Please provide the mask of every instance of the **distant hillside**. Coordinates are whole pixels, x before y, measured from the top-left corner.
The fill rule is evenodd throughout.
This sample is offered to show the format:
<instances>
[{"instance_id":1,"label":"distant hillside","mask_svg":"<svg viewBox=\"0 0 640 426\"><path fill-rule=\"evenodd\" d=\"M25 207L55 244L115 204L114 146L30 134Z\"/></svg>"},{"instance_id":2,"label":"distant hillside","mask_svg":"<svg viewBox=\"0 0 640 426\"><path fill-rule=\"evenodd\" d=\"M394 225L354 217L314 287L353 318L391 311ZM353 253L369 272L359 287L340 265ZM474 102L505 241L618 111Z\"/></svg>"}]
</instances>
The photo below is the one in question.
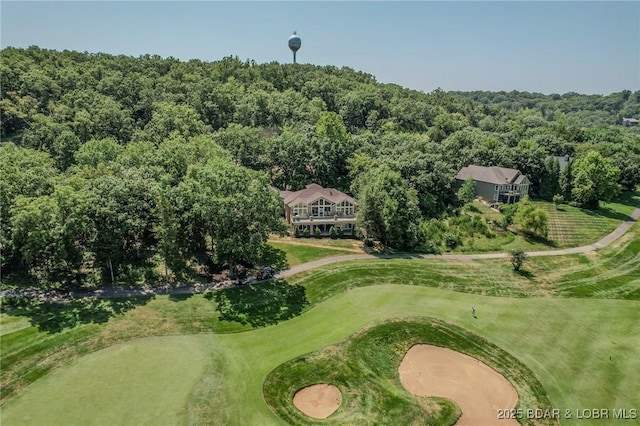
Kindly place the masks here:
<instances>
[{"instance_id":1,"label":"distant hillside","mask_svg":"<svg viewBox=\"0 0 640 426\"><path fill-rule=\"evenodd\" d=\"M456 171L470 164L517 168L530 179L532 195L548 199L560 193L566 201L574 201L573 176L567 172L561 180L551 156L569 155L579 159L595 150L616 167L610 171L615 188L634 189L640 182L640 128L620 125L622 116L640 116L640 93L626 91L605 96L569 94L548 96L523 92L420 92L377 82L373 76L347 68L279 63L258 64L229 57L214 62L182 61L150 55L135 57L30 48L0 50L1 112L1 142L0 146L2 271L27 270L32 276L49 279L74 276L93 283L125 279L140 282L141 269L153 276L159 257L177 277L189 265L216 268L256 264L271 253L264 247L268 235L281 229L278 198L268 187L297 190L312 182L338 188L365 201L362 223L371 225L369 233L386 228L384 241L397 247L418 249L432 243L429 220L454 214L459 205L455 184Z\"/></svg>"}]
</instances>

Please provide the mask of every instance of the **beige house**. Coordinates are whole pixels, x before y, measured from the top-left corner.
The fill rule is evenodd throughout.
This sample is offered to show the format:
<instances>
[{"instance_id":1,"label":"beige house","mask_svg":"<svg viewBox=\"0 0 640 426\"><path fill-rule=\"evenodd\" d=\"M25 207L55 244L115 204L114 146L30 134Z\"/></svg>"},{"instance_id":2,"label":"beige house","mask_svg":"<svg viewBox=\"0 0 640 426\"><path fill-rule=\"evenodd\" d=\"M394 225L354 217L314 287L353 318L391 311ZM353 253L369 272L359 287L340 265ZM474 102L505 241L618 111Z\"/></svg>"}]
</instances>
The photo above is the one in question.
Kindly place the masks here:
<instances>
[{"instance_id":1,"label":"beige house","mask_svg":"<svg viewBox=\"0 0 640 426\"><path fill-rule=\"evenodd\" d=\"M283 211L285 218L290 225L291 233L302 232L307 228L311 235L315 235L317 228L321 231L323 235L328 235L331 227L341 227L345 235L351 235L355 229L357 203L355 199L333 188L324 188L317 184L309 184L306 188L295 192L283 191L279 192L283 205Z\"/></svg>"},{"instance_id":2,"label":"beige house","mask_svg":"<svg viewBox=\"0 0 640 426\"><path fill-rule=\"evenodd\" d=\"M497 167L487 167L471 165L461 169L455 177L459 187L467 180L471 178L474 182L474 190L475 196L482 197L485 202L490 203L511 203L519 201L520 198L528 194L530 182L526 176L516 169Z\"/></svg>"}]
</instances>

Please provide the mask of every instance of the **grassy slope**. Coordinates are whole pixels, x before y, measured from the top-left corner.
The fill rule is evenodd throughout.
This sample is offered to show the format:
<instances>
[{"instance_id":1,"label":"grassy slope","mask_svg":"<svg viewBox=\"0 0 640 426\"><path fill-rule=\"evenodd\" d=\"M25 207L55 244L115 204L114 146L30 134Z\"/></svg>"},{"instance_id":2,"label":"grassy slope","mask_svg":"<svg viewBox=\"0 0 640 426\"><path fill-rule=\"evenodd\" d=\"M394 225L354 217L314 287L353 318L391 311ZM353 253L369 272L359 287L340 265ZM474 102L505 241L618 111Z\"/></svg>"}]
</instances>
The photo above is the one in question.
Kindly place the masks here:
<instances>
[{"instance_id":1,"label":"grassy slope","mask_svg":"<svg viewBox=\"0 0 640 426\"><path fill-rule=\"evenodd\" d=\"M549 230L548 238L551 244L545 244L544 242L525 238L521 235L517 235L510 232L506 233L496 232L495 238L487 238L477 234L473 239L465 238L464 244L456 249L457 252L476 252L505 251L518 248L529 251L534 250L543 250L551 248L558 248L575 247L594 243L615 229L635 208L640 206L640 191L632 192L623 193L614 201L607 203L603 203L600 209L595 211L564 205L557 209L553 203L539 200L534 200L533 204L540 207L547 213ZM486 219L491 221L501 220L502 215L479 202L474 202L474 207Z\"/></svg>"},{"instance_id":2,"label":"grassy slope","mask_svg":"<svg viewBox=\"0 0 640 426\"><path fill-rule=\"evenodd\" d=\"M283 250L286 254L287 260L290 267L327 257L353 253L354 250L337 248L329 246L318 246L302 243L292 242L270 241L270 245L278 249Z\"/></svg>"},{"instance_id":3,"label":"grassy slope","mask_svg":"<svg viewBox=\"0 0 640 426\"><path fill-rule=\"evenodd\" d=\"M310 420L292 405L292 398L297 390L314 383L331 383L339 387L343 395L342 406L325 424L359 424L364 418L368 424L410 424L451 425L460 414L459 408L447 401L415 397L405 391L398 377L398 368L407 351L415 344L432 344L451 348L472 356L490 365L510 378L518 391L521 409L528 407L551 407L542 386L526 367L501 349L467 330L437 320L415 317L407 320L389 321L364 330L337 345L330 346L320 351L297 358L281 365L268 375L264 388L265 398L270 406L283 418L293 424L308 424ZM425 416L425 405L429 412Z\"/></svg>"},{"instance_id":4,"label":"grassy slope","mask_svg":"<svg viewBox=\"0 0 640 426\"><path fill-rule=\"evenodd\" d=\"M203 335L192 338L217 347L212 353L224 360L200 380L218 384L210 389L203 385L193 398L208 402L207 396L218 398L219 404L213 413L220 424L276 424L280 423L265 405L262 394L262 383L268 372L289 359L337 343L371 322L398 317L426 315L444 319L476 333L501 347L527 365L543 383L553 406L572 409L595 407L610 408L639 406L636 377L628 373L640 369L640 334L637 329L637 314L640 304L636 301L559 299L512 299L481 296L415 286L382 285L373 287L353 289L342 293L313 308L305 314L279 325L233 335ZM11 418L29 412L32 417L63 422L73 420L66 417L66 406L73 407L76 403L73 397L57 393L57 387L46 384L61 381L75 365L63 367L38 384L29 388L3 408L2 415ZM148 376L149 389L167 386L164 376L157 372ZM121 374L119 366L97 366L95 374L105 376ZM47 404L40 403L45 397L56 398L61 418L54 418ZM98 407L105 409L91 411L97 417L110 416L112 410L122 411L121 407ZM124 400L135 397L125 387L118 389L118 395ZM207 405L190 407L192 413L207 412ZM477 306L479 319L471 319L470 306ZM164 346L164 339L156 339L158 347Z\"/></svg>"},{"instance_id":5,"label":"grassy slope","mask_svg":"<svg viewBox=\"0 0 640 426\"><path fill-rule=\"evenodd\" d=\"M334 265L297 278L291 282L302 284L312 307L301 316L275 326L238 334L195 336L199 344L210 345L210 364L190 396L184 409L189 423L197 424L203 417L216 424L280 424L264 403L261 387L267 373L285 361L339 342L367 324L391 318L424 315L444 319L476 333L503 348L527 365L543 383L554 407L574 410L580 408L631 408L640 406L635 375L628 373L640 370L640 333L637 327L639 303L638 252L636 247L640 228L636 224L631 235L615 247L601 251L603 256L579 255L564 257L531 259L526 268L530 275L514 275L506 261L461 262L398 260ZM15 331L2 330L3 395L7 376L21 377L23 386L62 364L66 364L3 405L2 416L22 416L28 406L30 415L63 422L75 403L72 398L53 391L46 383L58 381L76 367L68 361L99 348L142 336L196 333L213 329L221 332L238 331L249 327L218 320L212 303L201 296L182 298L159 297L125 311L105 324L85 324L61 333L46 333L4 314L0 320ZM590 297L631 298L636 300L550 299L550 294ZM40 391L58 400L60 418L54 418ZM149 389L166 386L160 375L150 372ZM116 366L96 368L96 374L120 375ZM117 408L97 405L102 408L91 412L98 417L115 415L109 411ZM501 296L542 296L534 299L487 297L482 294ZM479 319L473 322L469 312L471 305L478 308ZM599 277L606 272L609 288L603 290ZM120 398L132 398L126 387L117 391ZM580 289L578 294L571 294L577 283ZM451 292L444 289L467 291L472 293ZM160 348L164 339L154 340ZM363 269L369 278L362 280Z\"/></svg>"},{"instance_id":6,"label":"grassy slope","mask_svg":"<svg viewBox=\"0 0 640 426\"><path fill-rule=\"evenodd\" d=\"M554 407L572 408L638 406L636 378L622 372L636 371L640 366L640 335L635 328L639 303L630 301L613 301L534 299L510 299L471 295L413 286L382 285L374 287L354 289L341 294L310 310L307 314L279 325L233 336L219 336L228 356L235 361L222 372L231 385L226 399L229 409L224 411L229 424L267 424L275 420L264 404L261 389L265 376L279 364L300 355L337 343L371 322L402 316L426 315L441 318L470 330L496 344L526 364L542 382ZM469 306L477 306L480 319L472 320ZM241 410L243 404L251 406L253 410ZM256 348L260 348L260 356L255 356Z\"/></svg>"}]
</instances>

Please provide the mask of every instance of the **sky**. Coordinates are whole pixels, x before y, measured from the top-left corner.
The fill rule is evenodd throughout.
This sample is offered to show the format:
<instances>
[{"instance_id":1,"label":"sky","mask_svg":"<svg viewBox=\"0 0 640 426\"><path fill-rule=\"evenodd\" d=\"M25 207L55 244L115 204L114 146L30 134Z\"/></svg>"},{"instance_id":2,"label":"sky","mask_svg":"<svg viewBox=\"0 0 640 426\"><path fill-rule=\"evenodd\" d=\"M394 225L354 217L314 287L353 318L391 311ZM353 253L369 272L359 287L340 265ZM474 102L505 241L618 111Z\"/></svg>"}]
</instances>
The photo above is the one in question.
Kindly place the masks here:
<instances>
[{"instance_id":1,"label":"sky","mask_svg":"<svg viewBox=\"0 0 640 426\"><path fill-rule=\"evenodd\" d=\"M374 75L378 81L429 92L435 89L468 91L473 90L507 91L514 90L546 93L564 93L607 94L623 90L640 90L640 2L590 1L551 2L535 1L468 2L396 1L287 1L233 2L211 1L192 2L114 1L108 2L86 1L58 2L13 1L1 0L0 5L0 47L25 47L36 45L43 48L131 55L154 54L186 60L215 61L229 55L262 63L274 61L282 63L293 61L286 40L296 29L303 42L297 57L298 62L319 65L345 66Z\"/></svg>"}]
</instances>

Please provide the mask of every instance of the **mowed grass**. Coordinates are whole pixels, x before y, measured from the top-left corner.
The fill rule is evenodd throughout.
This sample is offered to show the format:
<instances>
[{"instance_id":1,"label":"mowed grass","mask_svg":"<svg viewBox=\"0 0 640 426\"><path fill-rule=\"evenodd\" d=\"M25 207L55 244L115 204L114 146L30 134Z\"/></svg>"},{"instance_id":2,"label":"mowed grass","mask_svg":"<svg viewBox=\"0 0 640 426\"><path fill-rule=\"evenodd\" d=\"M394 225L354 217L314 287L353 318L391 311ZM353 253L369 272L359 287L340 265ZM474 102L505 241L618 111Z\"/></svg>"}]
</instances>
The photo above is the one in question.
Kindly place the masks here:
<instances>
[{"instance_id":1,"label":"mowed grass","mask_svg":"<svg viewBox=\"0 0 640 426\"><path fill-rule=\"evenodd\" d=\"M640 191L622 193L613 202L601 203L600 209L594 211L562 204L557 209L554 203L534 199L533 204L543 209L547 215L549 233L546 241L526 238L522 235L511 232L504 232L496 231L494 238L487 238L481 235L476 235L472 239L466 238L464 244L455 250L459 252L478 252L507 251L518 248L528 251L574 247L592 244L607 235L623 222L634 209L640 207ZM489 208L480 202L473 202L474 209L490 222L502 220L502 215L498 212Z\"/></svg>"},{"instance_id":2,"label":"mowed grass","mask_svg":"<svg viewBox=\"0 0 640 426\"><path fill-rule=\"evenodd\" d=\"M46 376L27 392L17 396L12 402L11 409L2 410L2 425L60 425L185 424L187 413L185 409L191 391L204 373L211 349L203 346L203 340L189 336L144 339L111 347L88 355L52 375Z\"/></svg>"},{"instance_id":3,"label":"mowed grass","mask_svg":"<svg viewBox=\"0 0 640 426\"><path fill-rule=\"evenodd\" d=\"M291 283L305 286L307 298L313 303L317 303L349 289L384 283L389 284L427 286L459 292L515 298L530 297L569 297L640 300L640 224L636 224L628 235L611 247L601 251L599 255L591 253L551 257L534 257L526 261L520 273L515 272L507 259L478 260L422 259L362 260L330 264L298 275L290 279Z\"/></svg>"},{"instance_id":4,"label":"mowed grass","mask_svg":"<svg viewBox=\"0 0 640 426\"><path fill-rule=\"evenodd\" d=\"M316 383L329 383L340 388L344 402L324 424L358 424L363 417L370 424L452 425L460 415L460 410L455 403L438 398L419 398L407 392L399 380L398 367L406 353L412 346L419 344L431 344L450 348L470 355L493 367L511 380L519 394L518 408L525 410L529 408L550 408L550 404L542 387L530 370L506 352L482 338L466 330L441 321L422 317L405 320L389 321L364 330L340 343L311 354L304 355L281 365L268 375L264 386L265 400L280 416L292 424L309 424L309 419L292 404L293 397L298 390Z\"/></svg>"},{"instance_id":5,"label":"mowed grass","mask_svg":"<svg viewBox=\"0 0 640 426\"><path fill-rule=\"evenodd\" d=\"M369 324L400 318L425 316L438 318L468 330L501 348L526 365L541 382L552 406L564 409L637 407L640 403L635 372L640 368L640 334L637 325L640 302L617 300L563 299L514 299L467 294L426 287L382 284L343 292L314 307L304 314L278 325L235 334L206 334L189 337L201 347L209 348L209 360L216 368L206 369L192 389L188 401L180 400L185 404L177 411L190 413L188 417L170 417L191 424L260 425L285 424L264 403L263 384L269 372L288 360L338 343ZM77 424L71 414L78 403L76 393L59 392L58 382L84 389L84 383L73 371L77 363L63 367L23 391L20 396L9 401L2 409L3 424L23 424L4 421L29 416L48 419L48 424ZM150 423L156 418L153 409L141 410L125 402L135 398L136 387L118 387L117 403L109 407L100 403L101 395L88 392L83 401L95 419L114 418L117 414L124 424ZM126 358L115 364L94 363L96 377L123 377L123 371L129 371ZM157 391L171 384L171 372L147 372L146 386ZM153 339L159 349L173 337ZM476 306L478 319L472 319L470 306ZM70 373L79 379L74 383L65 381ZM572 419L561 424L586 424ZM51 404L60 408L52 411Z\"/></svg>"},{"instance_id":6,"label":"mowed grass","mask_svg":"<svg viewBox=\"0 0 640 426\"><path fill-rule=\"evenodd\" d=\"M270 241L270 245L285 252L288 263L290 267L316 260L328 257L346 254L352 254L357 251L351 249L347 249L329 246L322 246L310 245L303 243L292 242Z\"/></svg>"},{"instance_id":7,"label":"mowed grass","mask_svg":"<svg viewBox=\"0 0 640 426\"><path fill-rule=\"evenodd\" d=\"M572 247L586 245L594 243L614 230L636 208L640 207L640 192L636 191L622 194L612 202L602 203L599 209L594 211L571 206L564 204L557 208L553 203L542 201L534 201L535 205L539 206L547 213L549 220L549 240L556 243L558 247Z\"/></svg>"},{"instance_id":8,"label":"mowed grass","mask_svg":"<svg viewBox=\"0 0 640 426\"><path fill-rule=\"evenodd\" d=\"M327 237L317 238L313 237L303 238L305 237L298 238L287 236L282 236L272 235L269 240L270 243L285 243L294 245L302 245L340 249L352 251L363 252L362 241L358 239L350 238L338 238L334 239Z\"/></svg>"},{"instance_id":9,"label":"mowed grass","mask_svg":"<svg viewBox=\"0 0 640 426\"><path fill-rule=\"evenodd\" d=\"M470 331L501 348L526 365L541 382L554 408L573 410L595 408L640 408L636 371L640 371L640 308L637 272L639 227L635 224L630 235L612 247L593 254L530 259L525 265L526 274L515 274L507 260L461 262L442 260L397 259L339 263L291 278L289 284L302 287L307 303L301 315L273 326L251 329L250 325L221 320L214 302L201 295L186 297L163 297L137 302L101 323L82 322L55 333L39 327L38 321L52 321L57 317L42 310L32 324L25 323L25 313L2 315L0 320L14 331L2 334L2 424L20 425L26 415L48 420L45 424L78 424L72 415L78 395L86 386L80 379L66 386L77 386L78 392L58 392L55 386L83 361L116 345L136 345L138 337L190 334L193 344L205 351L199 379L191 383L188 397L172 408L177 414L168 415L173 424L271 425L285 423L264 403L263 384L269 372L291 359L337 344L367 326L399 318L434 317ZM117 424L159 424L152 409L138 410L126 401L135 399L135 385L129 390L124 386L114 393L117 402L110 406L102 405L97 394L86 392L85 408L97 419L124 419ZM170 373L161 374L162 363L156 372L148 372L147 389L171 387ZM100 377L122 377L128 366L104 363L93 366ZM271 300L260 300L269 292L256 293L250 313L262 313ZM164 346L165 338L149 339L157 348ZM561 419L562 424L589 424L575 419ZM607 286L603 289L599 278L606 271ZM477 308L478 320L471 318L471 305ZM601 425L603 420L593 420L591 424Z\"/></svg>"},{"instance_id":10,"label":"mowed grass","mask_svg":"<svg viewBox=\"0 0 640 426\"><path fill-rule=\"evenodd\" d=\"M602 203L598 210L589 210L562 204L557 208L553 203L542 201L536 201L535 204L540 207L547 213L549 220L549 239L554 242L560 247L574 247L594 243L614 230L636 208L640 207L640 191L621 193L613 202Z\"/></svg>"}]
</instances>

